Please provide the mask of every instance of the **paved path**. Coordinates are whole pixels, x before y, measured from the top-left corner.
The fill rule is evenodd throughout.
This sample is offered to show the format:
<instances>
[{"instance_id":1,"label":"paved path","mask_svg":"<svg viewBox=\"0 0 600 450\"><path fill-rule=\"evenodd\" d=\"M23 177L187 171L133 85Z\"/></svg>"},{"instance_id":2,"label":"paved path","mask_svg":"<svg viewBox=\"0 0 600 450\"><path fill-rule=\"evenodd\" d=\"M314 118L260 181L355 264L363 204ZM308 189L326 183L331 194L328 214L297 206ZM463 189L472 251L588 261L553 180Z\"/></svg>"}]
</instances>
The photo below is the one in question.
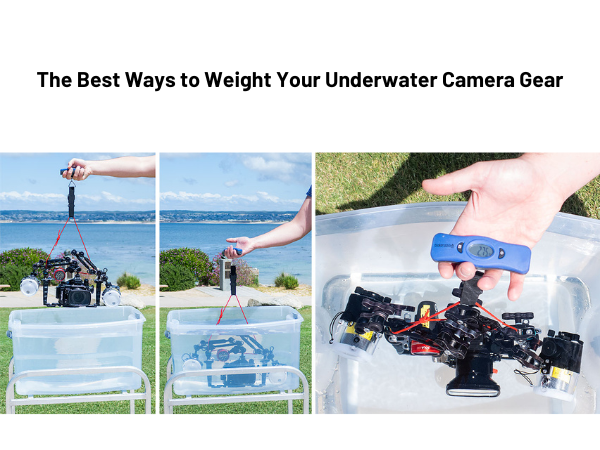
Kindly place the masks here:
<instances>
[{"instance_id":1,"label":"paved path","mask_svg":"<svg viewBox=\"0 0 600 450\"><path fill-rule=\"evenodd\" d=\"M236 290L238 297L263 298L268 298L272 297L269 294L262 292L250 287L244 286L238 286ZM201 292L214 297L229 298L230 294L230 289L224 291L214 287L204 286L200 286L195 288Z\"/></svg>"},{"instance_id":2,"label":"paved path","mask_svg":"<svg viewBox=\"0 0 600 450\"><path fill-rule=\"evenodd\" d=\"M160 292L160 306L168 308L173 307L190 307L210 306L221 307L225 305L230 295L230 290L222 291L213 287L197 287L188 291L168 292ZM246 286L237 286L237 295L242 307L246 307L250 299L271 298L272 296L268 294ZM312 306L312 296L297 296L296 298L301 301L304 306ZM236 306L237 302L234 297L229 303Z\"/></svg>"},{"instance_id":3,"label":"paved path","mask_svg":"<svg viewBox=\"0 0 600 450\"><path fill-rule=\"evenodd\" d=\"M0 291L0 307L16 308L43 307L43 299L42 290L40 289L36 294L28 298L19 291ZM146 295L138 295L128 292L124 292L122 296L122 304L130 304L138 308L145 306L154 306L156 303L156 296ZM50 286L48 294L48 301L52 303L56 301L55 287ZM93 298L95 302L95 292Z\"/></svg>"}]
</instances>

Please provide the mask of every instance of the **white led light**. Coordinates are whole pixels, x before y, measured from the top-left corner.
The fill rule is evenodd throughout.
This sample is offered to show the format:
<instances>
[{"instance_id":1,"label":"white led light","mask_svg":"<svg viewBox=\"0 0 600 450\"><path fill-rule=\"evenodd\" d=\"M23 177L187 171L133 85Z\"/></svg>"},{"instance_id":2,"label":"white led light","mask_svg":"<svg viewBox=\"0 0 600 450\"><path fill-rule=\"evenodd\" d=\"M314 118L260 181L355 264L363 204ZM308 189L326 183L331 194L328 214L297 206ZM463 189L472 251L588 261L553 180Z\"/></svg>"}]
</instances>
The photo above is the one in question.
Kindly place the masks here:
<instances>
[{"instance_id":1,"label":"white led light","mask_svg":"<svg viewBox=\"0 0 600 450\"><path fill-rule=\"evenodd\" d=\"M32 296L38 291L40 283L36 277L32 276L27 277L23 278L20 284L20 289L22 293L26 296Z\"/></svg>"},{"instance_id":2,"label":"white led light","mask_svg":"<svg viewBox=\"0 0 600 450\"><path fill-rule=\"evenodd\" d=\"M202 366L200 362L195 359L187 359L183 364L183 370L186 371L190 371L201 370Z\"/></svg>"},{"instance_id":3,"label":"white led light","mask_svg":"<svg viewBox=\"0 0 600 450\"><path fill-rule=\"evenodd\" d=\"M109 287L103 292L102 299L105 305L110 307L114 307L119 305L121 300L121 296L120 292L117 288L113 287Z\"/></svg>"},{"instance_id":4,"label":"white led light","mask_svg":"<svg viewBox=\"0 0 600 450\"><path fill-rule=\"evenodd\" d=\"M287 377L287 372L275 372L273 373L268 373L268 378L271 383L275 385L283 384L286 381Z\"/></svg>"}]
</instances>

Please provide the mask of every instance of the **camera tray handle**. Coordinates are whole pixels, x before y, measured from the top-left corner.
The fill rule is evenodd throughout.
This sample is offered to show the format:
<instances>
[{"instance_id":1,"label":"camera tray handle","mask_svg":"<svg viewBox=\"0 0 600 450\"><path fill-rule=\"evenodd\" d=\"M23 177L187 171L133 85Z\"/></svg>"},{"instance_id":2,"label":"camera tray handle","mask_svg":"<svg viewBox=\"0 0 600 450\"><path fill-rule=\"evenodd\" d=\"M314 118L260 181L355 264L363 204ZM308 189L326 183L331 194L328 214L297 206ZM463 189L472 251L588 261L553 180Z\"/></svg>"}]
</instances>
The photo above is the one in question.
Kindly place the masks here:
<instances>
[{"instance_id":1,"label":"camera tray handle","mask_svg":"<svg viewBox=\"0 0 600 450\"><path fill-rule=\"evenodd\" d=\"M452 295L459 298L460 298L460 305L475 306L479 300L479 296L484 292L476 285L483 275L483 272L477 271L472 279L466 281L462 281L459 287L452 290Z\"/></svg>"}]
</instances>

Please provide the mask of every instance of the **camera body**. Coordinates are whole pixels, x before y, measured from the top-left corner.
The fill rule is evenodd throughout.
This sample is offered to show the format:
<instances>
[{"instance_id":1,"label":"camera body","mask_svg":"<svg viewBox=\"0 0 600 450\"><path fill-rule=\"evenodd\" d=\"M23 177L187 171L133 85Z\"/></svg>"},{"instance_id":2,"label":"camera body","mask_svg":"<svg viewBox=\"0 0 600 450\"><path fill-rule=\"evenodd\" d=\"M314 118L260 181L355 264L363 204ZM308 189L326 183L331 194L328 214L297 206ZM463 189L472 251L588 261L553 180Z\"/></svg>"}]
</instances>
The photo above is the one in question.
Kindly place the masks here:
<instances>
[{"instance_id":1,"label":"camera body","mask_svg":"<svg viewBox=\"0 0 600 450\"><path fill-rule=\"evenodd\" d=\"M70 307L75 307L88 306L92 305L92 295L94 292L94 286L90 286L88 279L84 280L77 274L73 279L66 281L60 282L56 289L56 296L59 306Z\"/></svg>"}]
</instances>

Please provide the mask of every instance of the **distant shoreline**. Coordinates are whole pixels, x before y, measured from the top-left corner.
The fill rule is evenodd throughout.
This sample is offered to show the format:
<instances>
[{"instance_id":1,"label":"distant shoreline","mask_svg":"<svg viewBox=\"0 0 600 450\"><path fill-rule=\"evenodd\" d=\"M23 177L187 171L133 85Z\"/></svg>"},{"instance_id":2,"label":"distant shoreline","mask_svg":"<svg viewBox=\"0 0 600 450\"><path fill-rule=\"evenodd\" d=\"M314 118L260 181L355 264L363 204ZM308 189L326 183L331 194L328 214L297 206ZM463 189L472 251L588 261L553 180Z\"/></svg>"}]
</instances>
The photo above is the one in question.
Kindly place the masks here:
<instances>
[{"instance_id":1,"label":"distant shoreline","mask_svg":"<svg viewBox=\"0 0 600 450\"><path fill-rule=\"evenodd\" d=\"M82 221L77 224L85 225L89 224L91 225L108 224L118 224L131 225L135 224L146 225L155 225L155 222L128 221ZM40 221L18 221L0 220L0 224L64 224L64 221L52 221L48 220Z\"/></svg>"},{"instance_id":2,"label":"distant shoreline","mask_svg":"<svg viewBox=\"0 0 600 450\"><path fill-rule=\"evenodd\" d=\"M187 221L183 222L171 221L161 221L160 224L229 224L242 224L255 225L259 224L274 225L280 225L289 222L277 221L199 221ZM119 224L130 225L136 224L147 225L155 225L155 222L124 221L85 221L77 223L81 225ZM64 221L14 221L0 220L0 224L64 224Z\"/></svg>"},{"instance_id":3,"label":"distant shoreline","mask_svg":"<svg viewBox=\"0 0 600 450\"><path fill-rule=\"evenodd\" d=\"M175 221L161 221L160 224L244 224L253 225L257 224L278 225L283 224L288 222L276 221L187 221L183 222Z\"/></svg>"}]
</instances>

